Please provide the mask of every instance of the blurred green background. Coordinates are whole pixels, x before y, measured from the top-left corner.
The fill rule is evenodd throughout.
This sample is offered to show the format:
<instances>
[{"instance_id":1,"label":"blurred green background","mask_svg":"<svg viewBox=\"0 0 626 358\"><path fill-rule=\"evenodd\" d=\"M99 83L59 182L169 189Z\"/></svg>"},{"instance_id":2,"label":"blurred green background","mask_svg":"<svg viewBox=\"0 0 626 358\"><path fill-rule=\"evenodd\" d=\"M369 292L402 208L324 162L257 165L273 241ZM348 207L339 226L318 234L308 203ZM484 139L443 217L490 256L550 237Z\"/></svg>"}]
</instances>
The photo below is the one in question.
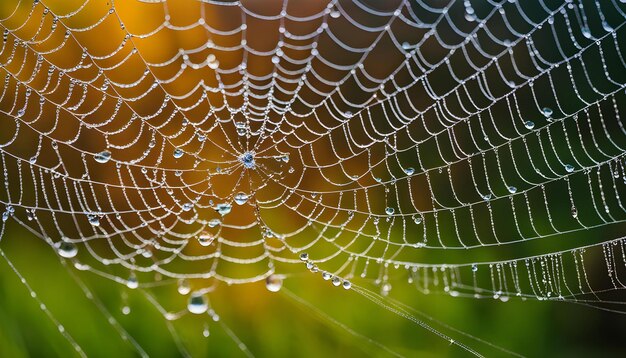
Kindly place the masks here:
<instances>
[{"instance_id":1,"label":"blurred green background","mask_svg":"<svg viewBox=\"0 0 626 358\"><path fill-rule=\"evenodd\" d=\"M389 295L435 318L465 332L526 356L586 357L593 356L625 356L624 333L626 329L626 317L570 303L512 299L505 303L498 300L459 298L442 295L424 295L408 285L396 285ZM374 356L389 356L386 352L341 328L293 300L282 292L274 293L267 291L262 283L242 286L221 286L210 297L212 306L222 319L256 356L345 357ZM14 225L1 242L2 248L52 312L90 357L132 357L138 354L108 323L107 319L83 293L46 244ZM465 352L399 316L376 305L354 292L335 287L320 279L319 275L307 274L285 280L284 287L337 321L405 356L468 356ZM72 348L52 324L3 260L0 264L0 357L65 357L73 355ZM97 277L88 272L76 272L151 357L168 357L180 355L163 317L139 292ZM192 356L240 356L244 355L219 325L206 315L185 317L173 323ZM502 352L432 324L455 339L489 356L504 356ZM128 316L121 313L123 291L127 293L131 312ZM186 302L183 296L172 294L180 309ZM202 333L205 322L209 325L210 337L204 338Z\"/></svg>"}]
</instances>

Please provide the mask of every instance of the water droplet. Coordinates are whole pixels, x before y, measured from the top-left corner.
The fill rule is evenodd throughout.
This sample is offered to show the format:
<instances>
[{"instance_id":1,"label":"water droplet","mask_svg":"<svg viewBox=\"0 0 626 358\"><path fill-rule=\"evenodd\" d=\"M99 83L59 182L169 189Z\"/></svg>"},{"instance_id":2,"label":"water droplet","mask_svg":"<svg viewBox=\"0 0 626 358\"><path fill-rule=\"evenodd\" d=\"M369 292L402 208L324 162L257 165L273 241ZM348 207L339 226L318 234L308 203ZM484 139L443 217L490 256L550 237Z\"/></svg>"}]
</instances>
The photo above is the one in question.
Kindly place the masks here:
<instances>
[{"instance_id":1,"label":"water droplet","mask_svg":"<svg viewBox=\"0 0 626 358\"><path fill-rule=\"evenodd\" d=\"M234 196L234 200L238 205L242 205L246 203L249 197L248 195L242 192L239 193Z\"/></svg>"},{"instance_id":2,"label":"water droplet","mask_svg":"<svg viewBox=\"0 0 626 358\"><path fill-rule=\"evenodd\" d=\"M301 253L299 257L301 261L306 261L310 258L309 257L308 253Z\"/></svg>"},{"instance_id":3,"label":"water droplet","mask_svg":"<svg viewBox=\"0 0 626 358\"><path fill-rule=\"evenodd\" d=\"M415 173L415 169L411 167L407 168L403 171L408 175L413 175Z\"/></svg>"},{"instance_id":4,"label":"water droplet","mask_svg":"<svg viewBox=\"0 0 626 358\"><path fill-rule=\"evenodd\" d=\"M188 280L184 279L179 279L178 282L177 290L179 294L184 295L188 294L190 291L191 289Z\"/></svg>"},{"instance_id":5,"label":"water droplet","mask_svg":"<svg viewBox=\"0 0 626 358\"><path fill-rule=\"evenodd\" d=\"M130 314L131 310L129 306L123 306L121 312L122 310L122 314L126 315Z\"/></svg>"},{"instance_id":6,"label":"water droplet","mask_svg":"<svg viewBox=\"0 0 626 358\"><path fill-rule=\"evenodd\" d=\"M524 124L527 129L531 130L535 128L535 123L531 121L526 121L525 124Z\"/></svg>"},{"instance_id":7,"label":"water droplet","mask_svg":"<svg viewBox=\"0 0 626 358\"><path fill-rule=\"evenodd\" d=\"M332 18L336 18L340 17L340 12L335 10L336 11L332 11L331 10L330 15Z\"/></svg>"},{"instance_id":8,"label":"water droplet","mask_svg":"<svg viewBox=\"0 0 626 358\"><path fill-rule=\"evenodd\" d=\"M134 289L138 288L138 281L136 275L133 273L131 273L126 283L126 286L131 289Z\"/></svg>"},{"instance_id":9,"label":"water droplet","mask_svg":"<svg viewBox=\"0 0 626 358\"><path fill-rule=\"evenodd\" d=\"M571 173L573 172L575 168L573 168L575 167L569 164L567 164L563 167L565 168L566 172Z\"/></svg>"},{"instance_id":10,"label":"water droplet","mask_svg":"<svg viewBox=\"0 0 626 358\"><path fill-rule=\"evenodd\" d=\"M571 209L571 214L573 218L577 218L578 216L578 211L576 207L574 206L572 206Z\"/></svg>"},{"instance_id":11,"label":"water droplet","mask_svg":"<svg viewBox=\"0 0 626 358\"><path fill-rule=\"evenodd\" d=\"M412 217L415 224L421 224L423 220L422 216L420 215L413 215Z\"/></svg>"},{"instance_id":12,"label":"water droplet","mask_svg":"<svg viewBox=\"0 0 626 358\"><path fill-rule=\"evenodd\" d=\"M247 133L247 129L245 128L237 128L236 131L239 136L245 136Z\"/></svg>"},{"instance_id":13,"label":"water droplet","mask_svg":"<svg viewBox=\"0 0 626 358\"><path fill-rule=\"evenodd\" d=\"M176 148L173 153L173 157L177 159L181 158L184 154L183 150Z\"/></svg>"},{"instance_id":14,"label":"water droplet","mask_svg":"<svg viewBox=\"0 0 626 358\"><path fill-rule=\"evenodd\" d=\"M205 324L203 331L202 335L206 338L210 336L210 333L208 325Z\"/></svg>"},{"instance_id":15,"label":"water droplet","mask_svg":"<svg viewBox=\"0 0 626 358\"><path fill-rule=\"evenodd\" d=\"M208 232L204 231L198 236L198 241L201 245L206 247L207 246L211 245L214 239L214 236Z\"/></svg>"},{"instance_id":16,"label":"water droplet","mask_svg":"<svg viewBox=\"0 0 626 358\"><path fill-rule=\"evenodd\" d=\"M65 241L60 241L55 244L55 245L60 256L64 257L65 258L72 258L76 256L78 251L77 247L73 243Z\"/></svg>"},{"instance_id":17,"label":"water droplet","mask_svg":"<svg viewBox=\"0 0 626 358\"><path fill-rule=\"evenodd\" d=\"M185 203L184 205L183 203L182 210L185 211L189 211L193 208L193 204L191 203Z\"/></svg>"},{"instance_id":18,"label":"water droplet","mask_svg":"<svg viewBox=\"0 0 626 358\"><path fill-rule=\"evenodd\" d=\"M91 225L95 227L101 226L100 225L100 218L96 215L88 215L88 220Z\"/></svg>"},{"instance_id":19,"label":"water droplet","mask_svg":"<svg viewBox=\"0 0 626 358\"><path fill-rule=\"evenodd\" d=\"M347 290L351 288L352 285L350 281L346 280L344 280L342 284L342 287Z\"/></svg>"},{"instance_id":20,"label":"water droplet","mask_svg":"<svg viewBox=\"0 0 626 358\"><path fill-rule=\"evenodd\" d=\"M212 219L208 221L207 226L209 226L211 228L215 227L221 224L221 221L218 219Z\"/></svg>"},{"instance_id":21,"label":"water droplet","mask_svg":"<svg viewBox=\"0 0 626 358\"><path fill-rule=\"evenodd\" d=\"M490 193L482 195L483 200L488 201L491 199L492 195L493 194Z\"/></svg>"},{"instance_id":22,"label":"water droplet","mask_svg":"<svg viewBox=\"0 0 626 358\"><path fill-rule=\"evenodd\" d=\"M322 273L322 278L325 280L329 280L331 279L333 275L330 273L326 271L325 271L323 272Z\"/></svg>"},{"instance_id":23,"label":"water droplet","mask_svg":"<svg viewBox=\"0 0 626 358\"><path fill-rule=\"evenodd\" d=\"M338 286L341 285L341 280L340 278L335 276L335 277L332 278L332 283L334 286Z\"/></svg>"},{"instance_id":24,"label":"water droplet","mask_svg":"<svg viewBox=\"0 0 626 358\"><path fill-rule=\"evenodd\" d=\"M265 228L262 233L265 238L271 238L275 237L275 235L273 231L269 228Z\"/></svg>"},{"instance_id":25,"label":"water droplet","mask_svg":"<svg viewBox=\"0 0 626 358\"><path fill-rule=\"evenodd\" d=\"M517 188L514 186L509 186L508 189L509 193L513 194L517 192Z\"/></svg>"},{"instance_id":26,"label":"water droplet","mask_svg":"<svg viewBox=\"0 0 626 358\"><path fill-rule=\"evenodd\" d=\"M410 50L412 47L410 43L408 42L403 42L402 44L402 48L405 50Z\"/></svg>"},{"instance_id":27,"label":"water droplet","mask_svg":"<svg viewBox=\"0 0 626 358\"><path fill-rule=\"evenodd\" d=\"M188 303L187 308L190 313L197 314L201 314L205 313L208 309L208 301L206 295L198 293L193 293L190 297Z\"/></svg>"},{"instance_id":28,"label":"water droplet","mask_svg":"<svg viewBox=\"0 0 626 358\"><path fill-rule=\"evenodd\" d=\"M273 292L277 292L281 289L283 282L282 278L276 275L272 274L266 278L266 287L268 291Z\"/></svg>"},{"instance_id":29,"label":"water droplet","mask_svg":"<svg viewBox=\"0 0 626 358\"><path fill-rule=\"evenodd\" d=\"M381 286L381 295L386 296L388 295L392 288L391 284L390 284L387 282Z\"/></svg>"},{"instance_id":30,"label":"water droplet","mask_svg":"<svg viewBox=\"0 0 626 358\"><path fill-rule=\"evenodd\" d=\"M472 264L471 268L473 272L479 271L478 270L478 265L476 264Z\"/></svg>"},{"instance_id":31,"label":"water droplet","mask_svg":"<svg viewBox=\"0 0 626 358\"><path fill-rule=\"evenodd\" d=\"M219 66L219 62L216 58L216 60L208 62L208 64L209 68L214 70L218 68Z\"/></svg>"},{"instance_id":32,"label":"water droplet","mask_svg":"<svg viewBox=\"0 0 626 358\"><path fill-rule=\"evenodd\" d=\"M221 204L217 204L214 208L221 216L224 216L231 212L232 207L231 204L225 203L219 203Z\"/></svg>"},{"instance_id":33,"label":"water droplet","mask_svg":"<svg viewBox=\"0 0 626 358\"><path fill-rule=\"evenodd\" d=\"M94 155L94 160L99 163L107 163L111 158L111 152L107 150L105 150Z\"/></svg>"},{"instance_id":34,"label":"water droplet","mask_svg":"<svg viewBox=\"0 0 626 358\"><path fill-rule=\"evenodd\" d=\"M250 169L254 169L255 167L254 153L252 152L246 152L242 155L241 155L239 159L245 168Z\"/></svg>"},{"instance_id":35,"label":"water droplet","mask_svg":"<svg viewBox=\"0 0 626 358\"><path fill-rule=\"evenodd\" d=\"M548 107L544 107L542 110L544 116L547 117L551 117L553 113L553 111L552 109Z\"/></svg>"}]
</instances>

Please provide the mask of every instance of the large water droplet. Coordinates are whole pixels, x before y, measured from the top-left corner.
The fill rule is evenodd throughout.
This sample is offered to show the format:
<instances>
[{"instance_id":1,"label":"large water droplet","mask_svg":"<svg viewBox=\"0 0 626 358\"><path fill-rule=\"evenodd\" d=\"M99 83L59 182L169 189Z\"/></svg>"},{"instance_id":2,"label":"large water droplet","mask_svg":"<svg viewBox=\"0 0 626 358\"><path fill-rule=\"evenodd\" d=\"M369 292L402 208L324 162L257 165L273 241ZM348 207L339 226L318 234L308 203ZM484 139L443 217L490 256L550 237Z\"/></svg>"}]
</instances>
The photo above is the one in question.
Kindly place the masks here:
<instances>
[{"instance_id":1,"label":"large water droplet","mask_svg":"<svg viewBox=\"0 0 626 358\"><path fill-rule=\"evenodd\" d=\"M249 197L247 194L241 192L237 194L236 194L234 198L234 200L238 205L242 205L246 203Z\"/></svg>"},{"instance_id":2,"label":"large water droplet","mask_svg":"<svg viewBox=\"0 0 626 358\"><path fill-rule=\"evenodd\" d=\"M332 278L332 281L331 281L334 286L338 286L341 285L341 280L340 278L335 276L335 277Z\"/></svg>"},{"instance_id":3,"label":"large water droplet","mask_svg":"<svg viewBox=\"0 0 626 358\"><path fill-rule=\"evenodd\" d=\"M509 186L508 189L509 193L513 194L517 192L517 188L514 186Z\"/></svg>"},{"instance_id":4,"label":"large water droplet","mask_svg":"<svg viewBox=\"0 0 626 358\"><path fill-rule=\"evenodd\" d=\"M55 244L55 245L60 256L64 257L65 258L72 258L76 256L78 251L77 247L73 243L65 241L60 241Z\"/></svg>"},{"instance_id":5,"label":"large water droplet","mask_svg":"<svg viewBox=\"0 0 626 358\"><path fill-rule=\"evenodd\" d=\"M255 168L255 164L254 153L252 152L246 152L242 155L241 155L239 159L245 168L249 169L253 169Z\"/></svg>"},{"instance_id":6,"label":"large water droplet","mask_svg":"<svg viewBox=\"0 0 626 358\"><path fill-rule=\"evenodd\" d=\"M563 167L565 168L566 172L571 173L573 172L575 168L573 168L575 167L569 164L567 164Z\"/></svg>"},{"instance_id":7,"label":"large water droplet","mask_svg":"<svg viewBox=\"0 0 626 358\"><path fill-rule=\"evenodd\" d=\"M189 211L193 208L193 204L191 203L185 203L184 205L183 203L182 210L185 211Z\"/></svg>"},{"instance_id":8,"label":"large water droplet","mask_svg":"<svg viewBox=\"0 0 626 358\"><path fill-rule=\"evenodd\" d=\"M214 209L222 216L224 216L231 212L232 207L231 204L225 203L219 203L221 204L217 204Z\"/></svg>"},{"instance_id":9,"label":"large water droplet","mask_svg":"<svg viewBox=\"0 0 626 358\"><path fill-rule=\"evenodd\" d=\"M187 308L190 313L196 314L200 314L205 313L208 309L208 302L207 297L203 294L197 293L193 293L190 297L188 303Z\"/></svg>"},{"instance_id":10,"label":"large water droplet","mask_svg":"<svg viewBox=\"0 0 626 358\"><path fill-rule=\"evenodd\" d=\"M111 158L111 152L106 150L105 150L94 155L94 160L99 163L107 163Z\"/></svg>"},{"instance_id":11,"label":"large water droplet","mask_svg":"<svg viewBox=\"0 0 626 358\"><path fill-rule=\"evenodd\" d=\"M391 207L387 207L385 210L385 213L390 216L394 214L395 210L395 209Z\"/></svg>"},{"instance_id":12,"label":"large water droplet","mask_svg":"<svg viewBox=\"0 0 626 358\"><path fill-rule=\"evenodd\" d=\"M352 286L351 282L347 280L344 280L342 284L342 287L347 290L351 288Z\"/></svg>"},{"instance_id":13,"label":"large water droplet","mask_svg":"<svg viewBox=\"0 0 626 358\"><path fill-rule=\"evenodd\" d=\"M548 107L544 107L542 110L544 116L547 117L551 117L553 113L553 111L552 109Z\"/></svg>"},{"instance_id":14,"label":"large water droplet","mask_svg":"<svg viewBox=\"0 0 626 358\"><path fill-rule=\"evenodd\" d=\"M178 148L176 148L173 153L173 157L177 159L182 157L184 154L183 150L182 150Z\"/></svg>"},{"instance_id":15,"label":"large water droplet","mask_svg":"<svg viewBox=\"0 0 626 358\"><path fill-rule=\"evenodd\" d=\"M88 220L91 225L95 227L101 226L100 225L100 218L96 215L88 215Z\"/></svg>"},{"instance_id":16,"label":"large water droplet","mask_svg":"<svg viewBox=\"0 0 626 358\"><path fill-rule=\"evenodd\" d=\"M126 283L127 287L131 289L135 289L138 288L138 281L136 275L133 273L131 273Z\"/></svg>"},{"instance_id":17,"label":"large water droplet","mask_svg":"<svg viewBox=\"0 0 626 358\"><path fill-rule=\"evenodd\" d=\"M407 168L403 171L408 175L413 175L415 173L415 169L411 167Z\"/></svg>"},{"instance_id":18,"label":"large water droplet","mask_svg":"<svg viewBox=\"0 0 626 358\"><path fill-rule=\"evenodd\" d=\"M535 123L532 121L526 121L525 124L524 124L527 129L531 130L535 128Z\"/></svg>"},{"instance_id":19,"label":"large water droplet","mask_svg":"<svg viewBox=\"0 0 626 358\"><path fill-rule=\"evenodd\" d=\"M214 236L208 232L204 231L198 236L198 241L201 245L206 247L207 246L211 245L214 239Z\"/></svg>"},{"instance_id":20,"label":"large water droplet","mask_svg":"<svg viewBox=\"0 0 626 358\"><path fill-rule=\"evenodd\" d=\"M422 216L420 215L413 215L413 217L412 217L415 224L421 224L423 220Z\"/></svg>"},{"instance_id":21,"label":"large water droplet","mask_svg":"<svg viewBox=\"0 0 626 358\"><path fill-rule=\"evenodd\" d=\"M266 288L271 292L277 292L281 289L283 281L281 277L272 274L266 278Z\"/></svg>"},{"instance_id":22,"label":"large water droplet","mask_svg":"<svg viewBox=\"0 0 626 358\"><path fill-rule=\"evenodd\" d=\"M473 272L477 272L478 270L478 265L476 264L472 264L471 268Z\"/></svg>"},{"instance_id":23,"label":"large water droplet","mask_svg":"<svg viewBox=\"0 0 626 358\"><path fill-rule=\"evenodd\" d=\"M306 261L310 258L309 257L308 253L301 253L299 257L301 261Z\"/></svg>"},{"instance_id":24,"label":"large water droplet","mask_svg":"<svg viewBox=\"0 0 626 358\"><path fill-rule=\"evenodd\" d=\"M571 214L573 218L577 218L578 216L578 211L576 207L574 206L572 206L571 210Z\"/></svg>"},{"instance_id":25,"label":"large water droplet","mask_svg":"<svg viewBox=\"0 0 626 358\"><path fill-rule=\"evenodd\" d=\"M322 278L325 280L330 280L333 276L332 274L326 271L322 272Z\"/></svg>"}]
</instances>

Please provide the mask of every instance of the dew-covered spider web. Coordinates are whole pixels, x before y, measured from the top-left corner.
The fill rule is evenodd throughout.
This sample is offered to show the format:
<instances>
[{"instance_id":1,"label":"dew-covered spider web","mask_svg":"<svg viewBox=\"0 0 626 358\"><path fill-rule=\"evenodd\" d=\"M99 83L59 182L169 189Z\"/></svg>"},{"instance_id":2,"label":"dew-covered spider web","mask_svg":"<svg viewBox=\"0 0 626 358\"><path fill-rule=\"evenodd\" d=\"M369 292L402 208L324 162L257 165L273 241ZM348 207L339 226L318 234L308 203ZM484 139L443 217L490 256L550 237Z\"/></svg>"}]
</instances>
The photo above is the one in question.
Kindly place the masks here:
<instances>
[{"instance_id":1,"label":"dew-covered spider web","mask_svg":"<svg viewBox=\"0 0 626 358\"><path fill-rule=\"evenodd\" d=\"M2 225L1 243L21 239L6 233L20 226L50 245L89 299L97 303L113 327L142 355L148 355L84 283L91 275L119 283L120 290L139 290L169 323L194 314L207 316L203 335L220 326L248 356L254 354L220 318L208 301L222 286L261 283L312 309L307 303L282 285L307 276L366 299L428 330L462 350L478 355L474 337L448 335L452 327L435 328L420 313L392 298L396 287L412 287L412 295L437 294L480 299L564 301L619 313L625 312L626 264L625 183L626 117L626 5L623 0L398 0L390 1L356 0L195 1L13 0L0 3L2 39L0 53L0 146ZM41 300L41 308L81 356L87 354ZM38 296L4 251L2 255L37 300ZM359 330L324 316L325 320L357 335ZM182 355L190 354L169 325ZM161 299L162 291L174 292L183 299Z\"/></svg>"}]
</instances>

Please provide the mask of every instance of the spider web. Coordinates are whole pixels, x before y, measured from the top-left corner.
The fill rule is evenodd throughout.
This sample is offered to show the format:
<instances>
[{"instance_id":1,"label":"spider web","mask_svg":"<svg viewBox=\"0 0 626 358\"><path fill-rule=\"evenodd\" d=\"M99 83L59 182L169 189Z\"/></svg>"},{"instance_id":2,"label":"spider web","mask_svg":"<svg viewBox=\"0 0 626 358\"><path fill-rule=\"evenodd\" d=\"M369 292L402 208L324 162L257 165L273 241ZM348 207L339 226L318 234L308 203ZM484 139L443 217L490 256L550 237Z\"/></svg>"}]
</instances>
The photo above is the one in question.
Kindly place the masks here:
<instances>
[{"instance_id":1,"label":"spider web","mask_svg":"<svg viewBox=\"0 0 626 358\"><path fill-rule=\"evenodd\" d=\"M14 221L32 231L75 267L137 289L176 284L181 295L189 295L189 312L215 315L206 298L217 282L244 284L265 280L269 290L280 290L283 280L308 269L336 285L367 295L376 295L356 284L374 284L385 297L395 284L410 284L425 293L442 292L455 296L561 300L621 311L622 301L609 298L625 287L624 205L626 131L622 119L626 83L624 49L626 10L622 1L362 1L147 1L107 3L88 1L19 1L2 4L0 70L5 76L0 97L1 122L0 154L3 182L0 201L5 206L2 228ZM171 313L147 293L169 321L187 313Z\"/></svg>"}]
</instances>

